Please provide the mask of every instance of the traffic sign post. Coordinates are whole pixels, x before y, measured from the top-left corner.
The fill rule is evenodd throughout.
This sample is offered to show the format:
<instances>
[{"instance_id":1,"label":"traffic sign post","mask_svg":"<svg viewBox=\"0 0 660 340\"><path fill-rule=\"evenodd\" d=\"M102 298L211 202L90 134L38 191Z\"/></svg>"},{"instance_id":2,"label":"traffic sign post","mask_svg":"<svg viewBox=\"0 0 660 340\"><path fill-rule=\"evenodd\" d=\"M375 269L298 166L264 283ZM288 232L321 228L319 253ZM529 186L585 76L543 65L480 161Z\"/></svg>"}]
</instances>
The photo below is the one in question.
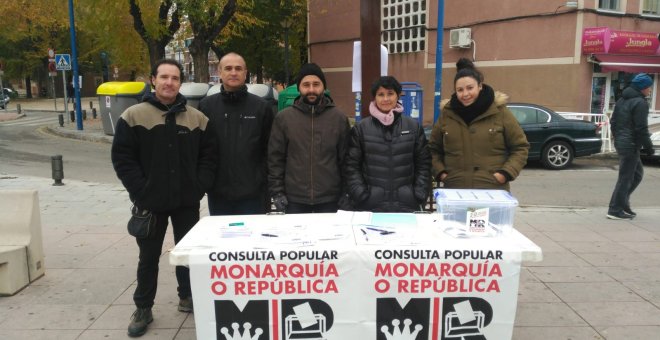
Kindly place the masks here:
<instances>
[{"instance_id":1,"label":"traffic sign post","mask_svg":"<svg viewBox=\"0 0 660 340\"><path fill-rule=\"evenodd\" d=\"M56 54L55 56L55 60L56 70L61 71L66 71L71 70L71 58L70 54Z\"/></svg>"},{"instance_id":2,"label":"traffic sign post","mask_svg":"<svg viewBox=\"0 0 660 340\"><path fill-rule=\"evenodd\" d=\"M66 71L71 69L71 58L70 54L55 54L55 66L58 71L62 71L63 87L64 97L65 113L69 112L68 107L68 97L66 79ZM70 117L69 120L70 123ZM75 104L75 99L74 102Z\"/></svg>"},{"instance_id":3,"label":"traffic sign post","mask_svg":"<svg viewBox=\"0 0 660 340\"><path fill-rule=\"evenodd\" d=\"M0 60L0 100L4 100L4 87L2 79L2 77L4 74L4 61L2 60ZM7 105L4 105L5 112L6 111L8 110Z\"/></svg>"},{"instance_id":4,"label":"traffic sign post","mask_svg":"<svg viewBox=\"0 0 660 340\"><path fill-rule=\"evenodd\" d=\"M55 92L55 85L54 78L56 77L57 73L57 68L55 64L55 50L52 48L48 48L48 66L49 76L51 80L51 86L53 95L54 103L54 108L56 112L57 110L57 98Z\"/></svg>"}]
</instances>

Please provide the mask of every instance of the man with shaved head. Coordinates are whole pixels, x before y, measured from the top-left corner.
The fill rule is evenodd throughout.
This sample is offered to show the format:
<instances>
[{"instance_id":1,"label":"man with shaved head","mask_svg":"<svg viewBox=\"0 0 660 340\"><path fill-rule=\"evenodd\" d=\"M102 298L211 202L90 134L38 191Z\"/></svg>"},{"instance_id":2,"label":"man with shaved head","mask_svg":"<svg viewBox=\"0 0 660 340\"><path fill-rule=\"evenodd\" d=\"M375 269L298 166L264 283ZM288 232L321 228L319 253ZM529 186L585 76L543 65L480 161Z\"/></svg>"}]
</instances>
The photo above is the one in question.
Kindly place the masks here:
<instances>
[{"instance_id":1,"label":"man with shaved head","mask_svg":"<svg viewBox=\"0 0 660 340\"><path fill-rule=\"evenodd\" d=\"M209 117L218 140L218 165L213 188L208 193L208 206L211 215L229 215L262 214L267 212L266 195L267 174L266 161L269 136L273 119L273 112L267 101L247 91L246 81L247 75L247 66L242 56L232 52L223 56L219 62L218 73L222 82L221 92L204 98L199 105L199 110Z\"/></svg>"}]
</instances>

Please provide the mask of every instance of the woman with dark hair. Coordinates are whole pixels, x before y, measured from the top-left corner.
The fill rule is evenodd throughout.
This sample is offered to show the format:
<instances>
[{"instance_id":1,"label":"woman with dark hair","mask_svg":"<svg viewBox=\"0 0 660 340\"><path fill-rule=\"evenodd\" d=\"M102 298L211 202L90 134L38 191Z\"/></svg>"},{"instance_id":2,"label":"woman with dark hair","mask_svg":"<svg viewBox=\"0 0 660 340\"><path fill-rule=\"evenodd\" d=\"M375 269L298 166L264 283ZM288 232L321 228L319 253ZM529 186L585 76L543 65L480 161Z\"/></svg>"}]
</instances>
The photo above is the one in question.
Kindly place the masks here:
<instances>
[{"instance_id":1,"label":"woman with dark hair","mask_svg":"<svg viewBox=\"0 0 660 340\"><path fill-rule=\"evenodd\" d=\"M432 174L438 183L448 188L500 189L510 191L509 182L514 180L519 175L527 160L529 144L523 131L516 119L506 106L508 96L500 92L496 92L483 82L483 76L469 59L461 58L457 63L457 73L454 80L455 92L449 100L443 100L440 105L441 115L433 128L429 143L429 148L432 158Z\"/></svg>"},{"instance_id":2,"label":"woman with dark hair","mask_svg":"<svg viewBox=\"0 0 660 340\"><path fill-rule=\"evenodd\" d=\"M370 116L362 120L352 129L344 169L348 193L357 210L381 212L410 212L421 210L429 192L430 182L429 172L430 168L430 156L426 146L427 142L422 128L415 119L402 115L403 108L399 101L402 88L400 84L394 77L385 76L380 78L372 85L371 92L374 99L369 106Z\"/></svg>"}]
</instances>

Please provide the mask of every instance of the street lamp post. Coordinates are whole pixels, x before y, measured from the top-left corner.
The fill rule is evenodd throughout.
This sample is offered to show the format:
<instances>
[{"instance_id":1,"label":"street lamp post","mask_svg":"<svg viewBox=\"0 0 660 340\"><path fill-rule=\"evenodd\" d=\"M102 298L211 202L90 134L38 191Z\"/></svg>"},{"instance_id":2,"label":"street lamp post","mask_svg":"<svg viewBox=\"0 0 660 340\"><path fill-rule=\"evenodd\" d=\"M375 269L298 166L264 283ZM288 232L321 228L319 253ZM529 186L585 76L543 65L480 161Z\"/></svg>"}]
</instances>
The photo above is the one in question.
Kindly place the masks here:
<instances>
[{"instance_id":1,"label":"street lamp post","mask_svg":"<svg viewBox=\"0 0 660 340\"><path fill-rule=\"evenodd\" d=\"M280 23L284 30L284 61L285 83L285 87L288 87L289 83L289 67L288 44L288 37L289 29L293 23L290 18L286 17Z\"/></svg>"}]
</instances>

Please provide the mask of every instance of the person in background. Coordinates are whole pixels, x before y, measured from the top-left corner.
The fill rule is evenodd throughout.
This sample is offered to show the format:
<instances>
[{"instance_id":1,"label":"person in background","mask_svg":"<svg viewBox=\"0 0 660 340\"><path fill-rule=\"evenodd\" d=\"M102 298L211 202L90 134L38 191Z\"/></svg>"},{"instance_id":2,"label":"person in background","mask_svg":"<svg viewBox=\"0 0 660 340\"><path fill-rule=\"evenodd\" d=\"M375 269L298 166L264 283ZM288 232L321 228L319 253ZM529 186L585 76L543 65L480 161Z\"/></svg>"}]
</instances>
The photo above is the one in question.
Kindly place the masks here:
<instances>
[{"instance_id":1,"label":"person in background","mask_svg":"<svg viewBox=\"0 0 660 340\"><path fill-rule=\"evenodd\" d=\"M421 211L429 192L430 184L430 154L427 148L427 142L423 129L415 119L402 115L403 107L399 102L402 86L394 77L385 76L380 78L371 86L372 101L369 107L370 116L360 121L351 131L348 150L345 163L345 175L348 192L356 210L383 212L406 212Z\"/></svg>"},{"instance_id":2,"label":"person in background","mask_svg":"<svg viewBox=\"0 0 660 340\"><path fill-rule=\"evenodd\" d=\"M510 190L510 182L517 178L527 161L529 145L523 130L506 105L508 98L505 94L495 91L483 81L483 76L469 59L461 58L457 63L457 73L454 79L455 92L449 100L443 100L440 105L441 115L433 128L428 147L432 157L432 174L438 183L445 188L465 188Z\"/></svg>"},{"instance_id":3,"label":"person in background","mask_svg":"<svg viewBox=\"0 0 660 340\"><path fill-rule=\"evenodd\" d=\"M228 53L221 58L218 69L222 83L220 92L205 98L199 103L199 110L209 117L218 139L218 156L219 162L213 187L207 195L210 215L232 215L265 214L269 208L267 190L267 167L266 163L268 142L273 120L273 113L271 107L265 99L248 92L246 84L247 68L244 58L235 53Z\"/></svg>"},{"instance_id":4,"label":"person in background","mask_svg":"<svg viewBox=\"0 0 660 340\"><path fill-rule=\"evenodd\" d=\"M148 324L153 321L152 310L157 289L159 265L163 243L169 219L171 220L175 244L179 242L198 221L200 216L200 201L204 194L212 185L216 162L215 144L213 134L209 133L209 120L204 114L186 104L186 99L179 92L183 75L182 66L174 60L165 59L157 62L152 69L151 83L156 92L146 94L142 103L130 107L123 112L117 122L111 150L112 163L118 177L128 192L130 198L137 209L152 211L155 224L148 237L136 239L139 250L139 259L137 271L137 284L133 297L136 308L128 327L128 336L135 337L143 335L147 330ZM193 306L188 267L176 266L179 299L178 310L182 312L193 312Z\"/></svg>"},{"instance_id":5,"label":"person in background","mask_svg":"<svg viewBox=\"0 0 660 340\"><path fill-rule=\"evenodd\" d=\"M69 102L74 103L75 101L75 89L73 85L72 81L68 81L66 86L67 96L67 103Z\"/></svg>"},{"instance_id":6,"label":"person in background","mask_svg":"<svg viewBox=\"0 0 660 340\"><path fill-rule=\"evenodd\" d=\"M291 213L335 212L338 208L338 201L343 190L341 171L346 149L346 144L350 126L346 115L336 107L331 98L324 94L326 87L325 76L318 65L311 63L302 66L297 77L297 85L300 95L295 100L293 105L279 112L275 118L270 137L268 153L268 167L269 189L277 211Z\"/></svg>"},{"instance_id":7,"label":"person in background","mask_svg":"<svg viewBox=\"0 0 660 340\"><path fill-rule=\"evenodd\" d=\"M653 82L649 75L640 73L633 78L630 85L623 91L622 96L616 103L610 120L612 137L619 160L619 167L618 178L613 191L606 217L610 219L633 219L637 214L630 209L630 196L641 182L643 177L643 165L640 158L640 151L653 156L654 151L648 128L648 121L649 107L646 98L651 94Z\"/></svg>"}]
</instances>

